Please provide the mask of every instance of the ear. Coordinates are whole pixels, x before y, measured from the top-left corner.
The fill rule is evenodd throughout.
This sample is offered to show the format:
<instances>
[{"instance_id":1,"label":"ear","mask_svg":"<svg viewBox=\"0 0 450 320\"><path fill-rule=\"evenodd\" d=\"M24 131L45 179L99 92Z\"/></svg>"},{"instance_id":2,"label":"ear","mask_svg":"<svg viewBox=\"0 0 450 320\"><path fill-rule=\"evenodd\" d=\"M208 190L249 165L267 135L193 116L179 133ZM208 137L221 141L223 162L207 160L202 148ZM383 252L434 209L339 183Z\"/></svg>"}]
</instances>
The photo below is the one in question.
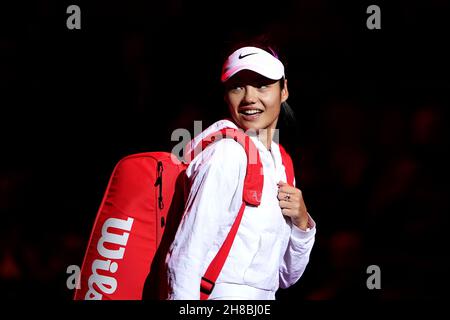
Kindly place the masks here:
<instances>
[{"instance_id":1,"label":"ear","mask_svg":"<svg viewBox=\"0 0 450 320\"><path fill-rule=\"evenodd\" d=\"M285 102L288 98L289 94L288 88L288 84L287 79L284 79L284 87L281 91L281 103Z\"/></svg>"}]
</instances>

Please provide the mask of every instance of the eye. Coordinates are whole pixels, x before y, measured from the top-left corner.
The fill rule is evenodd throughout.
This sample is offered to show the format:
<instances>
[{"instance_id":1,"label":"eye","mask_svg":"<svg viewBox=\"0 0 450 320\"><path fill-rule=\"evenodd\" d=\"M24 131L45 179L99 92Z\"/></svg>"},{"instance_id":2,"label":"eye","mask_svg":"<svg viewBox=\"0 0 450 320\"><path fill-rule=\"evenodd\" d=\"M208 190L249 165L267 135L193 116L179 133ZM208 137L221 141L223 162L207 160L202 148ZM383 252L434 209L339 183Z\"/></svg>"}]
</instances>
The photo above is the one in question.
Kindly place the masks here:
<instances>
[{"instance_id":1,"label":"eye","mask_svg":"<svg viewBox=\"0 0 450 320\"><path fill-rule=\"evenodd\" d=\"M230 91L233 92L238 92L244 89L243 88L243 87L239 85L235 85L235 86L230 87Z\"/></svg>"},{"instance_id":2,"label":"eye","mask_svg":"<svg viewBox=\"0 0 450 320\"><path fill-rule=\"evenodd\" d=\"M266 81L259 81L259 82L255 84L255 88L256 87L259 89L263 89L263 90L268 88L271 87L271 83L269 83Z\"/></svg>"}]
</instances>

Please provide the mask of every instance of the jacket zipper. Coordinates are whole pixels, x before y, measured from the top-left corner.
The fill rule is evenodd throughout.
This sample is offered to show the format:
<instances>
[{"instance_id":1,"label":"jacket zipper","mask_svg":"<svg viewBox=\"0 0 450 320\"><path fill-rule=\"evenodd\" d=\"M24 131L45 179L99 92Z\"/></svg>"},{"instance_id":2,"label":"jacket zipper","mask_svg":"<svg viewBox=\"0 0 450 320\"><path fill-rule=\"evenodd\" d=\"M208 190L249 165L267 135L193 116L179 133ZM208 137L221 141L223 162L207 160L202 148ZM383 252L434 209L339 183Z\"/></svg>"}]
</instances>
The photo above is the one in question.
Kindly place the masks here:
<instances>
[{"instance_id":1,"label":"jacket zipper","mask_svg":"<svg viewBox=\"0 0 450 320\"><path fill-rule=\"evenodd\" d=\"M158 192L158 207L160 211L164 208L164 204L162 194L162 181L163 165L161 161L158 161L157 165L157 169L158 175L154 186L157 187L159 187ZM160 221L161 228L163 228L165 225L165 221L164 216L161 216Z\"/></svg>"}]
</instances>

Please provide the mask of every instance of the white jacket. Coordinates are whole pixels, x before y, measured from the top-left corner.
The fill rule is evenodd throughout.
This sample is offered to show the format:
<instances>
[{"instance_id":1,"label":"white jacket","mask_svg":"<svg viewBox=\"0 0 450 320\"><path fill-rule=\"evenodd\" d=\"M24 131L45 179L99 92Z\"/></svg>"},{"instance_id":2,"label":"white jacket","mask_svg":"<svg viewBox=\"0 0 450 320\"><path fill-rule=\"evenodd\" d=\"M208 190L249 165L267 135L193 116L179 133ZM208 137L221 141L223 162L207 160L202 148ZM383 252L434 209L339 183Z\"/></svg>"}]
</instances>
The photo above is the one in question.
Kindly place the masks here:
<instances>
[{"instance_id":1,"label":"white jacket","mask_svg":"<svg viewBox=\"0 0 450 320\"><path fill-rule=\"evenodd\" d=\"M250 299L270 300L275 299L275 292L280 287L285 288L291 286L301 277L309 260L310 252L314 243L316 229L314 221L310 218L308 231L303 231L292 224L290 218L283 216L277 197L278 190L277 183L281 180L287 182L278 144L272 142L270 151L255 137L250 137L259 151L264 173L264 184L260 207L247 206L231 250L209 299ZM232 139L223 139L209 146L195 157L189 165L186 171L191 187L183 217L166 259L168 269L169 299L200 299L199 291L201 278L225 239L236 217L242 202L243 183L246 172L247 159L243 147ZM190 143L191 151L206 135L226 127L237 128L235 124L228 120L220 120L205 130Z\"/></svg>"}]
</instances>

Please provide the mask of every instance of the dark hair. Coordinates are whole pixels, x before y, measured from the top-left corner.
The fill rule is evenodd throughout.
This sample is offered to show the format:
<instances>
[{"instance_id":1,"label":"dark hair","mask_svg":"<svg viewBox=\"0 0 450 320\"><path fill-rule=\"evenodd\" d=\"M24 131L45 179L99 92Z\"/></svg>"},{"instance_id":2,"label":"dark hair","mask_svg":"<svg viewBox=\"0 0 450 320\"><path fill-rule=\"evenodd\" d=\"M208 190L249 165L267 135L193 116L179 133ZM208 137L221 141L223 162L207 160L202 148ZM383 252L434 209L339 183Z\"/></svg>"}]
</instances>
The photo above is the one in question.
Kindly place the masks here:
<instances>
[{"instance_id":1,"label":"dark hair","mask_svg":"<svg viewBox=\"0 0 450 320\"><path fill-rule=\"evenodd\" d=\"M267 34L261 34L256 36L238 40L231 42L227 44L228 49L224 50L225 55L221 61L225 61L228 56L238 49L244 47L249 46L256 47L262 49L266 51L275 57L282 62L285 68L285 75L287 72L287 62L285 56L282 55L279 49L279 45ZM293 110L286 101L281 104L281 110L280 115L284 125L287 127L292 128L296 126L296 121L295 114ZM285 77L279 80L281 89L284 89L284 83Z\"/></svg>"}]
</instances>

